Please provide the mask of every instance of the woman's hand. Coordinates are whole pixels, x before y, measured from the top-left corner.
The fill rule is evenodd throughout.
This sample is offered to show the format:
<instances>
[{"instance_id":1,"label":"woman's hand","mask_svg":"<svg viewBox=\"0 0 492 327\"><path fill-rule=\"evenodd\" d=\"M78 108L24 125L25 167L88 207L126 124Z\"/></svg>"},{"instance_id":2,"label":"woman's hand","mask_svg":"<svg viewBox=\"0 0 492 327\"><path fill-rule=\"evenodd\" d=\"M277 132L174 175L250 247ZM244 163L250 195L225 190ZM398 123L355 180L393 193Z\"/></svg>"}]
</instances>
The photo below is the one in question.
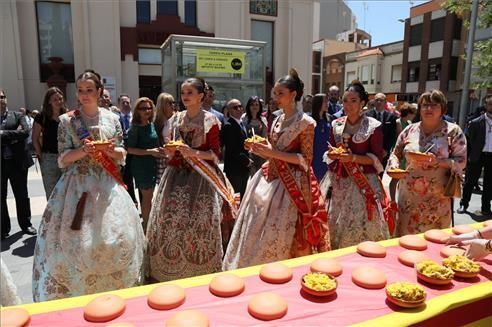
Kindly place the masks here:
<instances>
[{"instance_id":1,"label":"woman's hand","mask_svg":"<svg viewBox=\"0 0 492 327\"><path fill-rule=\"evenodd\" d=\"M95 152L96 150L96 148L92 142L93 141L87 140L89 139L84 139L83 142L83 144L81 148L83 152L87 155L87 154L91 154Z\"/></svg>"},{"instance_id":2,"label":"woman's hand","mask_svg":"<svg viewBox=\"0 0 492 327\"><path fill-rule=\"evenodd\" d=\"M197 151L189 147L189 146L185 144L183 145L179 145L177 146L175 151L179 151L184 158L193 157L197 157Z\"/></svg>"},{"instance_id":3,"label":"woman's hand","mask_svg":"<svg viewBox=\"0 0 492 327\"><path fill-rule=\"evenodd\" d=\"M351 153L342 153L338 155L339 157L340 162L345 163L350 162L354 162L355 160L355 155Z\"/></svg>"},{"instance_id":4,"label":"woman's hand","mask_svg":"<svg viewBox=\"0 0 492 327\"><path fill-rule=\"evenodd\" d=\"M492 252L487 250L487 243L491 241L484 239L474 239L472 240L463 241L462 244L465 245L469 246L465 254L468 258L476 260L480 260Z\"/></svg>"},{"instance_id":5,"label":"woman's hand","mask_svg":"<svg viewBox=\"0 0 492 327\"><path fill-rule=\"evenodd\" d=\"M156 147L158 148L147 149L147 152L151 153L149 154L156 158L161 158L165 156L166 155L163 148L161 147Z\"/></svg>"},{"instance_id":6,"label":"woman's hand","mask_svg":"<svg viewBox=\"0 0 492 327\"><path fill-rule=\"evenodd\" d=\"M116 148L115 141L114 139L111 139L107 141L110 141L110 143L107 148L104 149L105 152L109 154L113 154L115 151L115 146Z\"/></svg>"},{"instance_id":7,"label":"woman's hand","mask_svg":"<svg viewBox=\"0 0 492 327\"><path fill-rule=\"evenodd\" d=\"M454 244L463 245L463 242L466 241L478 238L478 234L476 231L472 231L472 232L460 234L461 235L451 235L447 241L447 244Z\"/></svg>"},{"instance_id":8,"label":"woman's hand","mask_svg":"<svg viewBox=\"0 0 492 327\"><path fill-rule=\"evenodd\" d=\"M338 153L331 152L327 152L327 155L329 159L335 161L335 160L339 160L340 158L340 154Z\"/></svg>"},{"instance_id":9,"label":"woman's hand","mask_svg":"<svg viewBox=\"0 0 492 327\"><path fill-rule=\"evenodd\" d=\"M268 158L272 157L272 155L273 149L271 145L267 140L266 143L261 142L255 143L252 144L251 148L251 152L260 156L264 158Z\"/></svg>"},{"instance_id":10,"label":"woman's hand","mask_svg":"<svg viewBox=\"0 0 492 327\"><path fill-rule=\"evenodd\" d=\"M424 170L434 169L438 167L439 165L439 159L432 153L427 153L428 159L427 161L414 161L414 165L415 164L419 166Z\"/></svg>"}]
</instances>

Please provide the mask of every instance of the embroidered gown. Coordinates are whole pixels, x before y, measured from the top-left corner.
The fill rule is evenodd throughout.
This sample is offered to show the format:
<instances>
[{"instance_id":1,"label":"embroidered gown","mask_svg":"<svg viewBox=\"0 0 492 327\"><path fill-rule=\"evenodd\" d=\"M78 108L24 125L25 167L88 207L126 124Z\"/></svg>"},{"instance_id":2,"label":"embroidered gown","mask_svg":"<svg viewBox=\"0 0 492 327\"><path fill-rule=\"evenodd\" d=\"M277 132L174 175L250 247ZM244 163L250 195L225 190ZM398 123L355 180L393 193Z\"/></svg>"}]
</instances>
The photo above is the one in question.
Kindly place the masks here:
<instances>
[{"instance_id":1,"label":"embroidered gown","mask_svg":"<svg viewBox=\"0 0 492 327\"><path fill-rule=\"evenodd\" d=\"M298 209L289 196L288 191L279 177L277 166L270 159L252 178L248 184L224 259L223 270L229 270L286 259L313 253L311 247L299 249L295 236L297 231L304 232L303 227L298 224L299 220ZM270 136L270 141L273 147L281 151L300 154L304 160L303 165L286 164L302 194L313 208L317 208L315 213L321 212L325 214L325 221L322 226L322 234L320 243L317 250L325 251L330 249L329 235L326 224L326 214L323 200L320 196L318 186L311 167L312 152L315 121L300 111L286 121L284 113L274 122Z\"/></svg>"},{"instance_id":2,"label":"embroidered gown","mask_svg":"<svg viewBox=\"0 0 492 327\"><path fill-rule=\"evenodd\" d=\"M425 170L406 159L406 168L409 172L406 178L399 181L398 188L398 218L396 226L397 237L409 234L421 233L431 229L451 228L451 213L450 198L444 196L444 190L450 175L450 169L438 168ZM388 168L398 168L408 152L424 151L434 144L430 151L439 159L452 159L454 163L452 169L461 174L466 164L467 149L465 136L458 125L443 121L440 128L427 137L421 129L421 123L410 124L399 136L395 148L391 154Z\"/></svg>"},{"instance_id":3,"label":"embroidered gown","mask_svg":"<svg viewBox=\"0 0 492 327\"><path fill-rule=\"evenodd\" d=\"M59 162L61 168L65 168L61 177L56 185L44 211L34 253L33 278L33 293L34 301L43 301L132 287L139 282L144 252L144 236L138 213L132 200L123 186L94 160L87 156L65 167L61 166L61 158L70 150L80 148L82 143L75 131L77 126L67 113L60 117L58 133L58 150L61 155ZM117 146L122 146L122 130L117 116L101 107L95 119L81 118L85 123L93 139L115 139ZM78 202L83 192L88 192L80 230L72 230L71 226Z\"/></svg>"},{"instance_id":4,"label":"embroidered gown","mask_svg":"<svg viewBox=\"0 0 492 327\"><path fill-rule=\"evenodd\" d=\"M326 198L329 219L330 235L332 248L336 249L355 245L363 241L377 241L389 238L388 227L381 213L377 210L372 210L372 217L370 221L366 204L366 198L362 194L354 180L345 170L337 160L329 165L329 169L320 184L320 188L323 195L327 194L331 186L331 199ZM332 129L330 137L330 142L333 146L343 144L355 154L372 156L374 165L359 165L378 199L382 200L382 188L379 180L378 173L382 168L380 161L383 156L381 123L377 120L366 116L361 116L360 125L352 135L345 129L347 117L338 118L332 122Z\"/></svg>"},{"instance_id":5,"label":"embroidered gown","mask_svg":"<svg viewBox=\"0 0 492 327\"><path fill-rule=\"evenodd\" d=\"M206 274L220 271L223 254L221 224L223 220L223 210L224 201L211 182L202 176L195 166L192 166L177 152L174 157L169 160L160 182L153 204L147 228L148 246L148 274L151 279L159 281L166 281ZM176 113L176 118L172 122L172 129L176 130L174 134L192 148L204 151L212 151L216 157L213 162L206 162L213 172L230 187L229 183L222 174L218 166L218 160L220 144L219 133L220 122L212 113L202 110L199 114L191 119L186 115L186 111Z\"/></svg>"}]
</instances>

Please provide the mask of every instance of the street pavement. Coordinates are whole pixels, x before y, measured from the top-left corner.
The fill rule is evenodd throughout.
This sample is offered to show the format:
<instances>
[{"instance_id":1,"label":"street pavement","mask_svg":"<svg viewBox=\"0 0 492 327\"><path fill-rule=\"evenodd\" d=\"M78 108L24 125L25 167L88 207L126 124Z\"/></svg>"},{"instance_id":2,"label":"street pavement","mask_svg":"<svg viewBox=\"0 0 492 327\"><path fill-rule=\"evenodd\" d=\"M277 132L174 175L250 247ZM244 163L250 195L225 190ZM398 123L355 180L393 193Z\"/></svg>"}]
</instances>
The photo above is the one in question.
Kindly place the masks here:
<instances>
[{"instance_id":1,"label":"street pavement","mask_svg":"<svg viewBox=\"0 0 492 327\"><path fill-rule=\"evenodd\" d=\"M7 200L12 226L10 237L5 240L1 241L1 258L9 269L17 288L18 294L23 303L32 303L32 266L33 254L36 241L36 236L27 235L22 233L18 225L16 217L15 202L12 192L9 185L8 198ZM41 217L46 205L46 200L41 175L37 166L32 166L29 171L28 185L31 202L32 224L37 229L41 221ZM455 224L466 224L484 221L491 218L473 214L473 212L480 210L480 195L473 194L468 210L472 213L458 214L455 212L454 216ZM389 179L386 174L382 184L387 188L389 184ZM455 200L455 211L459 206L459 200Z\"/></svg>"}]
</instances>

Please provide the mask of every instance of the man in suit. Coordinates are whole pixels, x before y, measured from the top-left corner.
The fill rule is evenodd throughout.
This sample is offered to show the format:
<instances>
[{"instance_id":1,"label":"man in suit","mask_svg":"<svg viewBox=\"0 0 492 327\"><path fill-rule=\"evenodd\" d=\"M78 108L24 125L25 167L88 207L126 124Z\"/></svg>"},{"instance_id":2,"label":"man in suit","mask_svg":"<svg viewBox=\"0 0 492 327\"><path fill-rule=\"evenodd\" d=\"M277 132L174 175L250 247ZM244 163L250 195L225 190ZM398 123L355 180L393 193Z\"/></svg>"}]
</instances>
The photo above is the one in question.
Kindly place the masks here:
<instances>
[{"instance_id":1,"label":"man in suit","mask_svg":"<svg viewBox=\"0 0 492 327\"><path fill-rule=\"evenodd\" d=\"M202 109L203 109L212 113L218 118L221 123L221 127L225 122L223 113L222 113L218 111L213 108L213 103L215 99L215 93L214 88L210 85L206 83L205 88L205 95L203 99L202 105Z\"/></svg>"},{"instance_id":2,"label":"man in suit","mask_svg":"<svg viewBox=\"0 0 492 327\"><path fill-rule=\"evenodd\" d=\"M236 193L240 193L242 199L244 194L249 176L249 168L252 162L247 151L244 147L244 143L247 136L247 132L245 127L241 120L244 111L240 101L236 99L232 99L227 102L227 108L229 113L229 117L222 129L222 143L225 148L224 165L224 172L231 183Z\"/></svg>"},{"instance_id":3,"label":"man in suit","mask_svg":"<svg viewBox=\"0 0 492 327\"><path fill-rule=\"evenodd\" d=\"M0 132L1 154L1 240L8 238L11 228L10 218L7 205L7 184L9 181L15 198L17 217L20 228L25 234L36 235L37 232L30 222L31 218L30 200L28 194L27 180L28 176L28 168L34 164L31 154L27 146L27 141L30 130L26 117L19 112L9 111L7 107L7 97L5 91L0 89L0 111L1 121Z\"/></svg>"},{"instance_id":4,"label":"man in suit","mask_svg":"<svg viewBox=\"0 0 492 327\"><path fill-rule=\"evenodd\" d=\"M386 102L386 98L385 94L381 93L377 93L375 96L375 108L368 111L366 113L367 116L374 118L378 120L382 123L383 141L383 167L385 167L387 163L391 150L395 144L396 140L396 116L392 113L386 110L385 111Z\"/></svg>"},{"instance_id":5,"label":"man in suit","mask_svg":"<svg viewBox=\"0 0 492 327\"><path fill-rule=\"evenodd\" d=\"M479 178L483 168L484 172L484 180L481 201L481 215L488 216L492 215L491 209L492 191L492 94L486 97L486 112L470 122L468 129L469 143L468 141L469 153L466 174L462 197L458 213L463 213L467 210L473 189Z\"/></svg>"}]
</instances>

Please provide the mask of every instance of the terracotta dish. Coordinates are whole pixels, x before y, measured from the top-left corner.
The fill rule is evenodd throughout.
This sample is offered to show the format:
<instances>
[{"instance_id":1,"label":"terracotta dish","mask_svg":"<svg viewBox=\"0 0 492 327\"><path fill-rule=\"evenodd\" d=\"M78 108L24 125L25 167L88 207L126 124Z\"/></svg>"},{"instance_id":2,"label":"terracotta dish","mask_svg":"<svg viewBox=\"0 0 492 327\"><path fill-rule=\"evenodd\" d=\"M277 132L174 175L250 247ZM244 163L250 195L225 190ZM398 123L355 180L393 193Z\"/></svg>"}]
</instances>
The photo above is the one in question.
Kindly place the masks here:
<instances>
[{"instance_id":1,"label":"terracotta dish","mask_svg":"<svg viewBox=\"0 0 492 327\"><path fill-rule=\"evenodd\" d=\"M389 301L401 307L408 308L414 308L422 305L425 303L426 295L425 289L421 286L417 284L409 282L396 282L386 286L386 294Z\"/></svg>"},{"instance_id":2,"label":"terracotta dish","mask_svg":"<svg viewBox=\"0 0 492 327\"><path fill-rule=\"evenodd\" d=\"M332 276L337 277L341 275L343 271L343 269L341 265L337 260L328 258L320 258L311 263L310 268L311 272L321 272L326 273Z\"/></svg>"},{"instance_id":3,"label":"terracotta dish","mask_svg":"<svg viewBox=\"0 0 492 327\"><path fill-rule=\"evenodd\" d=\"M352 273L352 281L357 285L364 288L371 289L379 289L384 288L387 282L386 276L385 276L384 272L374 268L365 266L355 269Z\"/></svg>"},{"instance_id":4,"label":"terracotta dish","mask_svg":"<svg viewBox=\"0 0 492 327\"><path fill-rule=\"evenodd\" d=\"M408 174L408 172L407 170L397 169L389 169L385 172L387 173L389 177L396 179L401 179L405 178Z\"/></svg>"},{"instance_id":5,"label":"terracotta dish","mask_svg":"<svg viewBox=\"0 0 492 327\"><path fill-rule=\"evenodd\" d=\"M464 255L466 251L466 249L462 247L460 247L456 245L449 245L441 248L440 253L441 257L446 258L453 255Z\"/></svg>"},{"instance_id":6,"label":"terracotta dish","mask_svg":"<svg viewBox=\"0 0 492 327\"><path fill-rule=\"evenodd\" d=\"M309 294L316 296L323 297L331 295L335 293L337 288L337 280L332 276L328 274L320 272L316 272L312 273L308 273L303 275L301 279L301 286L304 291Z\"/></svg>"},{"instance_id":7,"label":"terracotta dish","mask_svg":"<svg viewBox=\"0 0 492 327\"><path fill-rule=\"evenodd\" d=\"M262 280L268 283L279 284L286 283L292 279L292 269L283 264L278 262L268 264L264 265L261 269L259 275Z\"/></svg>"},{"instance_id":8,"label":"terracotta dish","mask_svg":"<svg viewBox=\"0 0 492 327\"><path fill-rule=\"evenodd\" d=\"M149 306L154 309L159 310L169 310L178 307L184 303L186 297L184 289L179 286L170 284L167 284L156 287L152 290L148 296L147 301Z\"/></svg>"},{"instance_id":9,"label":"terracotta dish","mask_svg":"<svg viewBox=\"0 0 492 327\"><path fill-rule=\"evenodd\" d=\"M25 326L29 323L30 319L30 315L27 310L26 310L22 308L12 308L10 309L6 309L2 311L1 310L0 318L0 322L2 327L5 326Z\"/></svg>"},{"instance_id":10,"label":"terracotta dish","mask_svg":"<svg viewBox=\"0 0 492 327\"><path fill-rule=\"evenodd\" d=\"M445 244L449 238L449 235L444 232L441 230L436 229L433 229L429 230L424 233L424 237L426 240L434 243Z\"/></svg>"},{"instance_id":11,"label":"terracotta dish","mask_svg":"<svg viewBox=\"0 0 492 327\"><path fill-rule=\"evenodd\" d=\"M479 273L481 269L480 264L464 256L457 255L453 255L448 257L443 260L443 265L453 270L455 276L463 278L472 278L476 277Z\"/></svg>"},{"instance_id":12,"label":"terracotta dish","mask_svg":"<svg viewBox=\"0 0 492 327\"><path fill-rule=\"evenodd\" d=\"M243 279L231 273L223 273L213 278L209 285L209 289L211 293L217 296L222 297L230 297L235 296L240 294L244 291L245 287L245 283L244 283Z\"/></svg>"},{"instance_id":13,"label":"terracotta dish","mask_svg":"<svg viewBox=\"0 0 492 327\"><path fill-rule=\"evenodd\" d=\"M98 141L92 141L92 144L95 146L96 150L103 151L107 149L111 143L110 141L96 140Z\"/></svg>"},{"instance_id":14,"label":"terracotta dish","mask_svg":"<svg viewBox=\"0 0 492 327\"><path fill-rule=\"evenodd\" d=\"M454 274L452 270L437 263L431 260L426 260L418 263L415 266L418 278L428 283L436 285L445 285L451 283Z\"/></svg>"},{"instance_id":15,"label":"terracotta dish","mask_svg":"<svg viewBox=\"0 0 492 327\"><path fill-rule=\"evenodd\" d=\"M430 155L420 152L407 152L406 155L410 160L415 161L424 162L428 162L430 157Z\"/></svg>"},{"instance_id":16,"label":"terracotta dish","mask_svg":"<svg viewBox=\"0 0 492 327\"><path fill-rule=\"evenodd\" d=\"M375 242L371 241L366 241L358 244L357 248L357 252L362 255L368 257L382 258L386 256L386 248L379 244Z\"/></svg>"},{"instance_id":17,"label":"terracotta dish","mask_svg":"<svg viewBox=\"0 0 492 327\"><path fill-rule=\"evenodd\" d=\"M427 249L427 241L416 235L404 235L406 236L402 236L399 240L399 245L407 249L412 250L422 251L426 249Z\"/></svg>"},{"instance_id":18,"label":"terracotta dish","mask_svg":"<svg viewBox=\"0 0 492 327\"><path fill-rule=\"evenodd\" d=\"M462 225L457 225L452 228L452 232L457 235L458 235L474 231L476 229L472 227L472 226L464 224Z\"/></svg>"},{"instance_id":19,"label":"terracotta dish","mask_svg":"<svg viewBox=\"0 0 492 327\"><path fill-rule=\"evenodd\" d=\"M416 263L420 262L421 261L429 259L427 255L423 252L412 250L408 250L401 252L398 257L398 260L403 264L410 267L414 267Z\"/></svg>"},{"instance_id":20,"label":"terracotta dish","mask_svg":"<svg viewBox=\"0 0 492 327\"><path fill-rule=\"evenodd\" d=\"M84 310L84 317L87 321L94 322L107 322L112 320L120 316L125 310L125 301L120 297L116 295L110 294L105 294L95 298L87 304Z\"/></svg>"},{"instance_id":21,"label":"terracotta dish","mask_svg":"<svg viewBox=\"0 0 492 327\"><path fill-rule=\"evenodd\" d=\"M209 327L209 321L207 316L199 311L195 310L184 310L186 311L181 311L177 313L168 320L166 322L165 327L187 327L191 326L196 327Z\"/></svg>"},{"instance_id":22,"label":"terracotta dish","mask_svg":"<svg viewBox=\"0 0 492 327\"><path fill-rule=\"evenodd\" d=\"M248 312L254 317L258 319L267 321L282 318L287 313L288 309L288 305L286 300L282 297L274 293L261 293L256 295L255 295L249 300L248 307Z\"/></svg>"}]
</instances>

